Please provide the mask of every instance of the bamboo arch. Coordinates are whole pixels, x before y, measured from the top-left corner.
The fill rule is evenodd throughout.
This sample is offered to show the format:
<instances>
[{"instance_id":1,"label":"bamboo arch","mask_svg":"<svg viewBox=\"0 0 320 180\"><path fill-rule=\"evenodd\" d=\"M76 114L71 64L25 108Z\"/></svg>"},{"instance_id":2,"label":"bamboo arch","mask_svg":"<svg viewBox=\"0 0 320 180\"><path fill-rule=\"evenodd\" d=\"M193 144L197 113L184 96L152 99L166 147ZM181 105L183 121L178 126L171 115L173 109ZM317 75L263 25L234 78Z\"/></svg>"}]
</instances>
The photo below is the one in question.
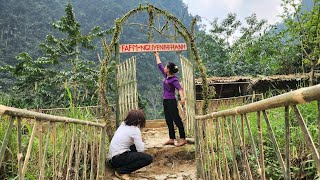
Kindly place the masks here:
<instances>
[{"instance_id":1,"label":"bamboo arch","mask_svg":"<svg viewBox=\"0 0 320 180\"><path fill-rule=\"evenodd\" d=\"M110 112L107 99L105 96L107 91L105 85L107 82L106 78L108 74L107 67L111 59L112 54L115 54L116 46L119 41L120 35L123 29L123 24L127 21L129 17L140 12L147 12L149 16L148 23L148 42L154 42L153 36L154 14L158 14L164 16L167 20L172 22L176 31L182 36L185 41L188 45L191 51L191 56L195 61L198 68L200 72L201 78L203 83L202 92L204 99L203 113L206 114L208 107L208 89L207 76L206 69L198 52L196 45L194 31L195 25L198 19L194 18L191 24L191 28L189 31L187 28L179 19L172 14L166 11L152 5L142 5L140 4L137 8L133 9L126 14L121 18L116 19L114 26L109 33L113 33L110 43L109 45L104 37L103 41L103 45L105 50L105 54L103 60L101 60L99 80L99 99L100 103L103 108L103 113L106 120L107 129L107 133L110 138L112 136L111 123L110 119L108 119L110 116ZM116 54L115 59L119 59Z\"/></svg>"}]
</instances>

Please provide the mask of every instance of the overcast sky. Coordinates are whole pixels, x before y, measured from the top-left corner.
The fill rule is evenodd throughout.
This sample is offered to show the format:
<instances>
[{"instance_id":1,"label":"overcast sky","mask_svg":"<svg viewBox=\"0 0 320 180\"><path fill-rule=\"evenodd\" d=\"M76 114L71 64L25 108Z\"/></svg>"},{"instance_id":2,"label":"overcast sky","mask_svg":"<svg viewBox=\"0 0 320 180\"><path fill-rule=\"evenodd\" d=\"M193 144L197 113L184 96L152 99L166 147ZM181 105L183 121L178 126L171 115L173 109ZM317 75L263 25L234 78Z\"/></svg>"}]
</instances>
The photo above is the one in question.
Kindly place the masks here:
<instances>
[{"instance_id":1,"label":"overcast sky","mask_svg":"<svg viewBox=\"0 0 320 180\"><path fill-rule=\"evenodd\" d=\"M267 19L269 24L272 24L276 22L279 22L280 18L276 17L281 13L282 8L281 7L281 0L183 0L184 3L188 5L189 11L192 15L199 15L202 19L203 23L207 24L215 18L217 18L220 20L225 18L229 12L237 13L239 19L242 20L246 17L250 16L252 13L256 13L259 19Z\"/></svg>"}]
</instances>

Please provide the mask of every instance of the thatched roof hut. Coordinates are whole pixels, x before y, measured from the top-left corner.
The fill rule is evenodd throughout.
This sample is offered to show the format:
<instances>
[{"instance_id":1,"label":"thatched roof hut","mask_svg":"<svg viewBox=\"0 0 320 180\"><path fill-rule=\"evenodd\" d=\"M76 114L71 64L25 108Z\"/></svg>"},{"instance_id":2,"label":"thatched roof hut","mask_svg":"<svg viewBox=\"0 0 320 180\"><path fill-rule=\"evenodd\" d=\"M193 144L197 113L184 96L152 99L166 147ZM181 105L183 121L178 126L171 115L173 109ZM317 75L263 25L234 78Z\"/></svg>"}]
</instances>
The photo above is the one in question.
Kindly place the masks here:
<instances>
[{"instance_id":1,"label":"thatched roof hut","mask_svg":"<svg viewBox=\"0 0 320 180\"><path fill-rule=\"evenodd\" d=\"M288 91L302 87L308 86L309 74L290 74L288 75L281 75L265 76L249 77L243 76L221 77L212 77L208 78L209 90L212 86L216 89L216 94L215 99L232 97L241 96L254 93L264 93L271 90L277 90L281 91L283 90ZM201 95L202 87L202 79L195 79L196 91L196 99L203 99ZM317 80L319 81L320 74L316 74Z\"/></svg>"}]
</instances>

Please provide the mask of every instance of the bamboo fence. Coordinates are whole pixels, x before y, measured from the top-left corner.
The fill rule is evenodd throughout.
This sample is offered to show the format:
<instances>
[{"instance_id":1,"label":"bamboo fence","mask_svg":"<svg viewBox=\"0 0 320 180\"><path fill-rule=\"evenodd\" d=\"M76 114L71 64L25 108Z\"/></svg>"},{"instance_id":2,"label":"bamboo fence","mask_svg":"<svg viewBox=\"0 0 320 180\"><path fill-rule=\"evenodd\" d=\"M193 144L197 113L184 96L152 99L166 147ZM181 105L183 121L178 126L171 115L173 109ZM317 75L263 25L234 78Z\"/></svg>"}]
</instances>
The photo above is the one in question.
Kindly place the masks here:
<instances>
[{"instance_id":1,"label":"bamboo fence","mask_svg":"<svg viewBox=\"0 0 320 180\"><path fill-rule=\"evenodd\" d=\"M268 168L265 155L266 142L273 147L273 153L277 160L278 168L283 179L289 179L293 178L291 159L293 155L291 148L293 144L292 134L295 128L301 133L304 150L302 151L310 153L312 157L309 161L316 170L315 177L320 174L320 159L319 155L320 133L320 111L319 107L320 93L320 85L304 88L249 104L200 116L196 116L196 156L198 168L198 174L203 180L216 179L270 179L266 172ZM308 122L303 117L300 110L297 105L308 103L312 103L317 100L318 105L317 110L317 120L315 120L318 134L314 133L318 140L314 140L311 135ZM276 116L277 123L281 122L283 126L272 126L271 116ZM282 132L281 136L276 136L275 130ZM281 145L278 141L282 141ZM255 126L250 126L255 123ZM269 136L268 139L265 135ZM294 123L296 127L293 127Z\"/></svg>"},{"instance_id":2,"label":"bamboo fence","mask_svg":"<svg viewBox=\"0 0 320 180\"><path fill-rule=\"evenodd\" d=\"M131 58L122 63L117 66L117 76L118 96L119 118L120 121L124 120L129 111L133 109L137 109L138 107L138 97L137 90L136 69L136 59L135 57L131 57Z\"/></svg>"},{"instance_id":3,"label":"bamboo fence","mask_svg":"<svg viewBox=\"0 0 320 180\"><path fill-rule=\"evenodd\" d=\"M14 108L0 105L0 112L2 127L8 124L4 138L1 142L0 157L0 168L6 169L7 164L2 162L7 157L6 155L10 156L11 151L8 146L9 140L11 144L14 137L17 142L17 159L16 163L18 168L17 177L19 179L29 179L31 175L38 175L36 179L105 179L104 174L105 170L106 150L106 132L105 125L99 123L45 114L27 110ZM28 130L28 126L33 127ZM17 136L12 135L16 132ZM26 174L30 175L26 178Z\"/></svg>"}]
</instances>

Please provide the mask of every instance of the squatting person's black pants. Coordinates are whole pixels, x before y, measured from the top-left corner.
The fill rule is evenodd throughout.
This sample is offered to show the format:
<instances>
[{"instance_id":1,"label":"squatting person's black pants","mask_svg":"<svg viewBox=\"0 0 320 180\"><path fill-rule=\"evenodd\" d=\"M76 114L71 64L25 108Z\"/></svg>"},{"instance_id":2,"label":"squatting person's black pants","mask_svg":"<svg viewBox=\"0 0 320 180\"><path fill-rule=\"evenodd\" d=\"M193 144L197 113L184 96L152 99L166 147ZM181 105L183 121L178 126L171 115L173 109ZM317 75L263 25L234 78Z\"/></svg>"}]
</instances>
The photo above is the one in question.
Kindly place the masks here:
<instances>
[{"instance_id":1,"label":"squatting person's black pants","mask_svg":"<svg viewBox=\"0 0 320 180\"><path fill-rule=\"evenodd\" d=\"M150 164L153 160L152 156L148 154L141 152L137 152L136 147L133 145L130 147L131 151L128 151L121 154L113 157L110 161L112 168L116 169L119 173L124 174L130 174L130 173L135 171Z\"/></svg>"},{"instance_id":2,"label":"squatting person's black pants","mask_svg":"<svg viewBox=\"0 0 320 180\"><path fill-rule=\"evenodd\" d=\"M170 139L175 139L175 134L173 121L175 123L179 130L180 138L185 138L185 132L184 128L183 123L179 114L177 106L177 102L176 99L164 99L163 102L164 111L165 115L166 122L169 130L169 135Z\"/></svg>"}]
</instances>

